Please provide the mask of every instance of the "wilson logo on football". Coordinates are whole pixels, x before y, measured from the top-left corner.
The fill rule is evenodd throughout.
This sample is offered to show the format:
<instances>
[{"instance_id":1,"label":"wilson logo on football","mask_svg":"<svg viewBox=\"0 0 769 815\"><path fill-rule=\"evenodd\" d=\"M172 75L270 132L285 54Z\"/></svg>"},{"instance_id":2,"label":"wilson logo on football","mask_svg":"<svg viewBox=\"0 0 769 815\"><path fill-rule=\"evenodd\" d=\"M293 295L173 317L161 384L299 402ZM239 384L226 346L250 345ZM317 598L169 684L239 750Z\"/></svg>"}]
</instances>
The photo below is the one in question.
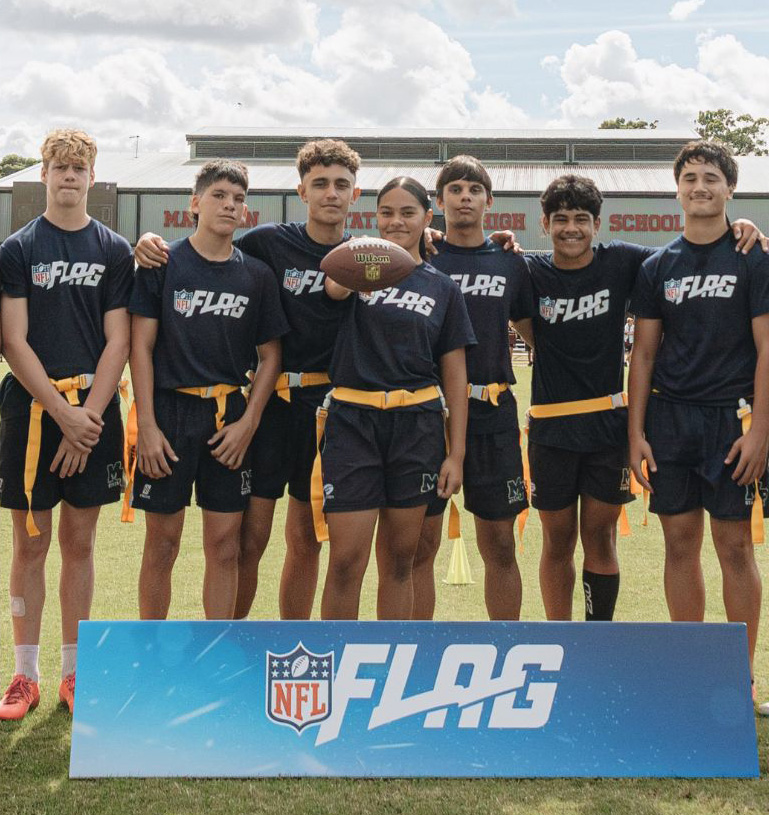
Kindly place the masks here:
<instances>
[{"instance_id":1,"label":"wilson logo on football","mask_svg":"<svg viewBox=\"0 0 769 815\"><path fill-rule=\"evenodd\" d=\"M332 714L332 691L334 671L334 653L315 654L299 643L293 651L282 654L266 653L267 716L277 723L289 726L300 732L307 726L320 723Z\"/></svg>"}]
</instances>

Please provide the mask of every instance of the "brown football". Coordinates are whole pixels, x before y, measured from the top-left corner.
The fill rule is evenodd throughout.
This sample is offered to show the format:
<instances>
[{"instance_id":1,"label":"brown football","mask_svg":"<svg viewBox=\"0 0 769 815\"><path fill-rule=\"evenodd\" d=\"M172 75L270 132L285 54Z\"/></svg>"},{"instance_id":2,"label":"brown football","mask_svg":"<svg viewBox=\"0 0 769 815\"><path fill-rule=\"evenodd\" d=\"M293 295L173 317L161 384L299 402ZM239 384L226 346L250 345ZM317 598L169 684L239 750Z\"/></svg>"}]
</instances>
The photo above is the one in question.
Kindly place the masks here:
<instances>
[{"instance_id":1,"label":"brown football","mask_svg":"<svg viewBox=\"0 0 769 815\"><path fill-rule=\"evenodd\" d=\"M344 242L329 252L320 263L320 269L334 281L347 288L357 291L374 291L394 285L411 273L417 264L408 251L386 239L364 236Z\"/></svg>"}]
</instances>

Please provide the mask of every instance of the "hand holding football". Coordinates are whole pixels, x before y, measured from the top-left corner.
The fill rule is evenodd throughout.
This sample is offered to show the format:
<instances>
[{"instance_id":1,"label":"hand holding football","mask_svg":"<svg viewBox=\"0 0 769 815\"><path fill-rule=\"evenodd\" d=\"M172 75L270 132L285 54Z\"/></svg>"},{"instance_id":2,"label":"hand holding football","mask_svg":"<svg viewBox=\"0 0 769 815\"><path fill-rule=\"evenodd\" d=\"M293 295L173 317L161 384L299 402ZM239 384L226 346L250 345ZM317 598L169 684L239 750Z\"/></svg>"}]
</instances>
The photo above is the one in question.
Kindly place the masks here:
<instances>
[{"instance_id":1,"label":"hand holding football","mask_svg":"<svg viewBox=\"0 0 769 815\"><path fill-rule=\"evenodd\" d=\"M394 243L384 239L365 236L358 238L354 238L337 246L322 259L320 269L333 281L351 290L368 292L383 289L396 284L410 274L417 264L408 251Z\"/></svg>"}]
</instances>

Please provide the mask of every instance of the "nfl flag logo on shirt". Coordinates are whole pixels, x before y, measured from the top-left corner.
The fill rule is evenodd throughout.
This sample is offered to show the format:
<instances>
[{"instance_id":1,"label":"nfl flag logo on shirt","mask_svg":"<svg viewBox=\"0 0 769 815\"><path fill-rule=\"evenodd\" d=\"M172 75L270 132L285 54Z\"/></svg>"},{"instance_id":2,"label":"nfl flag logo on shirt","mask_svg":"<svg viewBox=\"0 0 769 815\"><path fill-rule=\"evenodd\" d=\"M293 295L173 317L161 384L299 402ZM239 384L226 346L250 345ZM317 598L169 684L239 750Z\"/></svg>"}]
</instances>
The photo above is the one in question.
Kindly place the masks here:
<instances>
[{"instance_id":1,"label":"nfl flag logo on shirt","mask_svg":"<svg viewBox=\"0 0 769 815\"><path fill-rule=\"evenodd\" d=\"M554 315L554 309L555 301L549 297L539 298L539 308L540 316L545 320L551 320Z\"/></svg>"},{"instance_id":2,"label":"nfl flag logo on shirt","mask_svg":"<svg viewBox=\"0 0 769 815\"><path fill-rule=\"evenodd\" d=\"M189 312L192 306L193 292L184 290L180 291L174 291L174 309L181 314L185 314Z\"/></svg>"},{"instance_id":3,"label":"nfl flag logo on shirt","mask_svg":"<svg viewBox=\"0 0 769 815\"><path fill-rule=\"evenodd\" d=\"M304 273L296 268L291 269L285 269L283 287L290 291L296 291L301 285L304 278Z\"/></svg>"},{"instance_id":4,"label":"nfl flag logo on shirt","mask_svg":"<svg viewBox=\"0 0 769 815\"><path fill-rule=\"evenodd\" d=\"M42 264L33 265L31 269L33 285L45 287L50 283L51 277L51 264Z\"/></svg>"},{"instance_id":5,"label":"nfl flag logo on shirt","mask_svg":"<svg viewBox=\"0 0 769 815\"><path fill-rule=\"evenodd\" d=\"M681 280L672 279L664 281L664 291L665 299L670 302L675 303L677 300L680 292Z\"/></svg>"},{"instance_id":6,"label":"nfl flag logo on shirt","mask_svg":"<svg viewBox=\"0 0 769 815\"><path fill-rule=\"evenodd\" d=\"M276 723L293 727L298 733L308 725L317 724L330 717L332 706L332 686L334 675L334 653L315 654L299 643L293 651L283 654L266 653L266 715Z\"/></svg>"}]
</instances>

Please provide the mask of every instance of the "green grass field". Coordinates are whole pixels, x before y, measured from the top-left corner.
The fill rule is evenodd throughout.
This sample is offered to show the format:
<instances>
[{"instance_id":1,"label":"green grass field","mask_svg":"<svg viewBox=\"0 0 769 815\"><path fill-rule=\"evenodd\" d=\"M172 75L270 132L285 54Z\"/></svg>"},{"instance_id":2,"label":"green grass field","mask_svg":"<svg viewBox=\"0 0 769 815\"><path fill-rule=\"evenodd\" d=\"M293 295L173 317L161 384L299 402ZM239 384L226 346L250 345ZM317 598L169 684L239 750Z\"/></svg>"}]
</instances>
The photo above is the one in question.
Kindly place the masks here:
<instances>
[{"instance_id":1,"label":"green grass field","mask_svg":"<svg viewBox=\"0 0 769 815\"><path fill-rule=\"evenodd\" d=\"M14 815L165 813L319 813L501 813L536 815L634 813L640 815L769 813L769 720L757 721L762 778L748 781L604 780L304 780L127 780L69 781L68 772L71 719L56 703L59 677L58 556L54 543L48 563L48 603L43 625L41 654L42 696L40 707L19 724L4 723L0 730L0 813ZM104 509L97 542L94 619L135 619L137 615L137 580L143 542L143 520L139 512L135 526L120 525L118 506ZM663 546L658 520L650 515L648 528L642 527L640 501L629 508L633 537L619 539L622 583L616 618L625 621L664 621L668 618L662 588ZM450 548L444 541L436 571L439 581L436 620L485 620L482 565L476 551L472 525L465 516L463 528L475 584L456 588L439 583L446 573ZM183 546L176 568L171 616L176 619L202 619L201 598L202 559L200 513L193 507L188 514ZM282 526L284 506L280 503L269 548L263 561L259 594L251 617L255 619L276 619L278 583L284 549ZM14 667L7 586L11 549L10 516L5 512L0 514L2 556L0 602L0 684L7 685ZM522 620L544 620L537 579L540 527L533 512L519 557L524 585ZM706 540L704 561L708 588L707 620L723 621L719 572L712 546ZM764 625L755 667L759 696L769 699L769 636ZM363 591L362 618L374 619L375 573L370 569ZM528 405L530 368L517 367L519 403ZM756 551L762 573L769 562L765 546ZM575 617L582 614L582 597L575 595Z\"/></svg>"}]
</instances>

